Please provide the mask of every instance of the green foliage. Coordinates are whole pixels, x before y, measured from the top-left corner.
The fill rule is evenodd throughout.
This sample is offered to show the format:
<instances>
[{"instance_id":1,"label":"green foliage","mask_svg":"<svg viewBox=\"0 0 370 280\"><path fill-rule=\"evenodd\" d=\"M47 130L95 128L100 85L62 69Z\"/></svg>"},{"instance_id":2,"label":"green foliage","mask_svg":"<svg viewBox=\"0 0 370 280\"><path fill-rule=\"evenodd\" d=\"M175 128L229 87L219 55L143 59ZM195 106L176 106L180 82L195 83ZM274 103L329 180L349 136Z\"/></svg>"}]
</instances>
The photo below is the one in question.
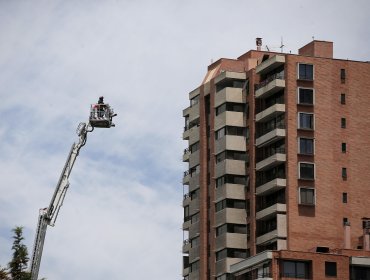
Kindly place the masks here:
<instances>
[{"instance_id":1,"label":"green foliage","mask_svg":"<svg viewBox=\"0 0 370 280\"><path fill-rule=\"evenodd\" d=\"M2 268L0 265L0 280L11 280L9 277L7 272L5 268Z\"/></svg>"},{"instance_id":2,"label":"green foliage","mask_svg":"<svg viewBox=\"0 0 370 280\"><path fill-rule=\"evenodd\" d=\"M27 270L27 265L29 260L27 247L23 243L24 238L23 235L23 227L16 227L12 230L14 234L13 237L13 244L12 248L13 252L13 257L9 264L9 272L12 280L31 280L30 274Z\"/></svg>"}]
</instances>

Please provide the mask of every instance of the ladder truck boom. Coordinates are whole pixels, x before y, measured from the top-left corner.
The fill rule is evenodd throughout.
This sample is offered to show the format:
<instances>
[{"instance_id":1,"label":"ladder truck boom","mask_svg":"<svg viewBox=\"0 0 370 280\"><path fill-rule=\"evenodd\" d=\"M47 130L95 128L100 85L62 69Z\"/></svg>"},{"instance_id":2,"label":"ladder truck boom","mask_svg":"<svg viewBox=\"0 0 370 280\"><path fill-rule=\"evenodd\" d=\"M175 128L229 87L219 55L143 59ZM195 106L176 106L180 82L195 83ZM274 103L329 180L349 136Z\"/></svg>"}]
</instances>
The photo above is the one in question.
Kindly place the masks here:
<instances>
[{"instance_id":1,"label":"ladder truck boom","mask_svg":"<svg viewBox=\"0 0 370 280\"><path fill-rule=\"evenodd\" d=\"M40 209L33 250L31 261L31 280L37 280L39 272L44 244L46 234L47 226L54 226L69 186L69 182L68 180L77 157L78 157L80 150L86 143L88 132L92 132L95 127L104 128L108 128L116 126L112 123L112 119L115 115L109 104L99 103L91 106L90 118L88 123L80 123L76 131L79 137L79 142L73 144L70 151L49 205L47 208Z\"/></svg>"}]
</instances>

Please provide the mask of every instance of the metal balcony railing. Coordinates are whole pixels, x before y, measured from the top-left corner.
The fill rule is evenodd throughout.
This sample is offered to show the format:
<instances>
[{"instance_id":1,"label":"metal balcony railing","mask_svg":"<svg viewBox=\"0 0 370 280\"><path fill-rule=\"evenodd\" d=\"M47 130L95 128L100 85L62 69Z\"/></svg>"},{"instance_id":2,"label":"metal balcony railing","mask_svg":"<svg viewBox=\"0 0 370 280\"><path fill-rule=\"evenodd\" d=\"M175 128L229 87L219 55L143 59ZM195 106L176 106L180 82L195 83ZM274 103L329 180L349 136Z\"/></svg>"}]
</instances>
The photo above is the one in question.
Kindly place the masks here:
<instances>
[{"instance_id":1,"label":"metal balcony railing","mask_svg":"<svg viewBox=\"0 0 370 280\"><path fill-rule=\"evenodd\" d=\"M285 154L285 147L279 147L277 148L273 147L269 149L266 152L259 156L257 156L257 158L256 162L259 162L272 156L279 153L281 154Z\"/></svg>"},{"instance_id":2,"label":"metal balcony railing","mask_svg":"<svg viewBox=\"0 0 370 280\"><path fill-rule=\"evenodd\" d=\"M276 122L278 123L273 123L269 126L259 130L258 132L257 130L257 138L258 138L276 129L285 129L285 124L282 122Z\"/></svg>"},{"instance_id":3,"label":"metal balcony railing","mask_svg":"<svg viewBox=\"0 0 370 280\"><path fill-rule=\"evenodd\" d=\"M276 79L279 79L284 80L284 71L283 71L279 73L276 73L270 76L266 79L259 83L260 84L255 85L255 91L256 91L261 88L265 86L272 81Z\"/></svg>"}]
</instances>

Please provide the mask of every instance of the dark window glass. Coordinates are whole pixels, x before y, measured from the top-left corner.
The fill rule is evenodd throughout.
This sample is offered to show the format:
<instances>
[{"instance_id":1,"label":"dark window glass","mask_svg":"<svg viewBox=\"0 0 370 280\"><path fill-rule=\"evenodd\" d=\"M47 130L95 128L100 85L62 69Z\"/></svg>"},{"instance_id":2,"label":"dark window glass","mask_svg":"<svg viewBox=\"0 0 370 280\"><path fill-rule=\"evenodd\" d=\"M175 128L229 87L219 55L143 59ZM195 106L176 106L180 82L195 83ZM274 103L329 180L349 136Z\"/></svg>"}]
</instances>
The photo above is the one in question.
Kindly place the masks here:
<instances>
[{"instance_id":1,"label":"dark window glass","mask_svg":"<svg viewBox=\"0 0 370 280\"><path fill-rule=\"evenodd\" d=\"M294 278L305 279L309 278L309 264L308 262L296 261L291 261L283 260L282 263L282 275L283 277Z\"/></svg>"},{"instance_id":2,"label":"dark window glass","mask_svg":"<svg viewBox=\"0 0 370 280\"><path fill-rule=\"evenodd\" d=\"M346 78L346 74L345 69L341 69L340 72L340 76L341 80L344 80Z\"/></svg>"},{"instance_id":3,"label":"dark window glass","mask_svg":"<svg viewBox=\"0 0 370 280\"><path fill-rule=\"evenodd\" d=\"M299 163L300 177L300 179L314 179L314 164L312 163Z\"/></svg>"},{"instance_id":4,"label":"dark window glass","mask_svg":"<svg viewBox=\"0 0 370 280\"><path fill-rule=\"evenodd\" d=\"M304 80L313 80L313 65L311 64L299 64L299 79Z\"/></svg>"},{"instance_id":5,"label":"dark window glass","mask_svg":"<svg viewBox=\"0 0 370 280\"><path fill-rule=\"evenodd\" d=\"M199 95L195 97L190 100L190 106L193 106L199 103Z\"/></svg>"},{"instance_id":6,"label":"dark window glass","mask_svg":"<svg viewBox=\"0 0 370 280\"><path fill-rule=\"evenodd\" d=\"M227 249L223 249L223 250L216 252L216 261L218 261L222 259L225 259L227 256Z\"/></svg>"},{"instance_id":7,"label":"dark window glass","mask_svg":"<svg viewBox=\"0 0 370 280\"><path fill-rule=\"evenodd\" d=\"M313 139L305 138L299 138L299 153L302 154L312 155L314 152L314 141Z\"/></svg>"},{"instance_id":8,"label":"dark window glass","mask_svg":"<svg viewBox=\"0 0 370 280\"><path fill-rule=\"evenodd\" d=\"M346 118L341 118L341 128L346 128Z\"/></svg>"},{"instance_id":9,"label":"dark window glass","mask_svg":"<svg viewBox=\"0 0 370 280\"><path fill-rule=\"evenodd\" d=\"M310 205L314 205L315 203L315 190L312 188L300 188L300 204Z\"/></svg>"},{"instance_id":10,"label":"dark window glass","mask_svg":"<svg viewBox=\"0 0 370 280\"><path fill-rule=\"evenodd\" d=\"M216 236L219 236L227 232L227 224L224 224L216 228Z\"/></svg>"},{"instance_id":11,"label":"dark window glass","mask_svg":"<svg viewBox=\"0 0 370 280\"><path fill-rule=\"evenodd\" d=\"M312 105L313 105L313 89L301 88L299 88L299 104Z\"/></svg>"},{"instance_id":12,"label":"dark window glass","mask_svg":"<svg viewBox=\"0 0 370 280\"><path fill-rule=\"evenodd\" d=\"M299 113L299 128L302 129L307 129L311 130L314 129L314 115L310 113Z\"/></svg>"},{"instance_id":13,"label":"dark window glass","mask_svg":"<svg viewBox=\"0 0 370 280\"><path fill-rule=\"evenodd\" d=\"M223 104L216 108L216 116L226 111L226 103Z\"/></svg>"},{"instance_id":14,"label":"dark window glass","mask_svg":"<svg viewBox=\"0 0 370 280\"><path fill-rule=\"evenodd\" d=\"M344 168L343 166L342 171L342 178L347 178L347 168Z\"/></svg>"},{"instance_id":15,"label":"dark window glass","mask_svg":"<svg viewBox=\"0 0 370 280\"><path fill-rule=\"evenodd\" d=\"M346 95L343 93L342 92L340 100L341 104L346 104Z\"/></svg>"},{"instance_id":16,"label":"dark window glass","mask_svg":"<svg viewBox=\"0 0 370 280\"><path fill-rule=\"evenodd\" d=\"M325 276L337 276L337 263L335 262L325 262Z\"/></svg>"},{"instance_id":17,"label":"dark window glass","mask_svg":"<svg viewBox=\"0 0 370 280\"><path fill-rule=\"evenodd\" d=\"M342 201L343 203L347 203L347 199L348 199L347 193L343 193L342 196Z\"/></svg>"},{"instance_id":18,"label":"dark window glass","mask_svg":"<svg viewBox=\"0 0 370 280\"><path fill-rule=\"evenodd\" d=\"M346 143L342 143L341 148L342 148L342 152L345 153L346 153L347 149L346 148Z\"/></svg>"}]
</instances>

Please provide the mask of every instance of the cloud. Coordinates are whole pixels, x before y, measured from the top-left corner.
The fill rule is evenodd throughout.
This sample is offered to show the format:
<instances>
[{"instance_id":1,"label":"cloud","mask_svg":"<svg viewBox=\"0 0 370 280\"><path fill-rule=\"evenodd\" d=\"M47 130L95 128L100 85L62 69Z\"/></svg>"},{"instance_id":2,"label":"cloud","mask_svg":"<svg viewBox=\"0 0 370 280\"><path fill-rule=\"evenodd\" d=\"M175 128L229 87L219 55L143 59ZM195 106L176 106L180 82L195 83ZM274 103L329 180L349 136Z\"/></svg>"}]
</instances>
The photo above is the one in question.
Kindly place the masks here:
<instances>
[{"instance_id":1,"label":"cloud","mask_svg":"<svg viewBox=\"0 0 370 280\"><path fill-rule=\"evenodd\" d=\"M296 52L297 48L309 42L312 38L334 40L336 57L369 60L369 50L363 47L369 40L367 29L370 20L364 12L370 7L367 1L358 1L354 4L346 1L316 1L249 2L238 0L231 2L217 1L143 1L35 1L30 2L18 1L0 1L0 113L0 177L0 264L6 264L10 258L11 238L10 230L16 225L24 225L27 244L31 252L37 218L38 209L48 205L71 145L78 140L74 132L79 122L88 120L89 106L102 94L118 113L115 128L97 130L89 134L87 145L82 149L70 178L71 185L55 227L48 230L40 274L50 279L181 279L182 172L187 166L181 162L182 151L186 144L181 138L183 125L182 110L188 106L188 92L199 86L209 63L221 57L235 58L254 47L254 38L260 36L264 38L264 44L279 45L283 35L286 50Z\"/></svg>"}]
</instances>

